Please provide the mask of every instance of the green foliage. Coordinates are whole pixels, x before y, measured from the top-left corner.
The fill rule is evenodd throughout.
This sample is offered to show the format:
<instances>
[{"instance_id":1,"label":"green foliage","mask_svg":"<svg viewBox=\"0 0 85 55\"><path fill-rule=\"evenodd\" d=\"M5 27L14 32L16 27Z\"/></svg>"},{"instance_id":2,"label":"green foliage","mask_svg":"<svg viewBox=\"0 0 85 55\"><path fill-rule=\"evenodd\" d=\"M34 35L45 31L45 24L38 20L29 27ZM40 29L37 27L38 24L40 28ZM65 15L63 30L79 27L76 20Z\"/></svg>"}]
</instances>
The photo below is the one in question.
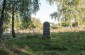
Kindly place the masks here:
<instances>
[{"instance_id":1,"label":"green foliage","mask_svg":"<svg viewBox=\"0 0 85 55\"><path fill-rule=\"evenodd\" d=\"M59 17L62 17L62 20L61 21L65 20L65 21L69 21L71 23L71 20L74 19L74 22L76 22L77 21L78 22L78 25L83 25L84 24L83 19L85 14L85 10L84 9L85 8L84 5L85 5L85 1L84 0L47 0L50 4L53 4L56 3L57 6L58 7L58 12L57 12L58 14L54 15L55 18L57 15L59 15ZM70 21L69 20L70 20Z\"/></svg>"},{"instance_id":2,"label":"green foliage","mask_svg":"<svg viewBox=\"0 0 85 55\"><path fill-rule=\"evenodd\" d=\"M77 27L78 26L78 22L76 22L72 23L73 28L74 27Z\"/></svg>"},{"instance_id":3,"label":"green foliage","mask_svg":"<svg viewBox=\"0 0 85 55\"><path fill-rule=\"evenodd\" d=\"M32 22L36 29L37 28L42 28L42 24L38 18L32 18Z\"/></svg>"},{"instance_id":4,"label":"green foliage","mask_svg":"<svg viewBox=\"0 0 85 55\"><path fill-rule=\"evenodd\" d=\"M27 17L23 17L25 18L21 20L22 22L20 26L21 29L25 29L29 28L29 27L31 23L31 19Z\"/></svg>"},{"instance_id":5,"label":"green foliage","mask_svg":"<svg viewBox=\"0 0 85 55\"><path fill-rule=\"evenodd\" d=\"M54 13L50 14L51 18L56 20L56 18L59 22L60 20L60 14L57 12L52 12Z\"/></svg>"},{"instance_id":6,"label":"green foliage","mask_svg":"<svg viewBox=\"0 0 85 55\"><path fill-rule=\"evenodd\" d=\"M36 13L39 10L39 1L38 0L7 0L6 2L8 3L6 4L6 17L5 17L5 23L4 23L4 27L7 28L11 27L11 25L12 23L11 23L12 21L11 20L12 17L11 17L11 12L13 11L11 9L14 4L15 9L14 11L15 12L15 17L14 18L15 18L15 28L26 28L27 29L31 25L30 23L31 23L31 14L36 14ZM0 7L1 8L1 6ZM0 4L1 5L1 4ZM21 25L22 24L22 25Z\"/></svg>"},{"instance_id":7,"label":"green foliage","mask_svg":"<svg viewBox=\"0 0 85 55\"><path fill-rule=\"evenodd\" d=\"M0 50L0 54L3 55L7 55L9 54L4 51Z\"/></svg>"},{"instance_id":8,"label":"green foliage","mask_svg":"<svg viewBox=\"0 0 85 55\"><path fill-rule=\"evenodd\" d=\"M31 18L31 20L26 20L28 18L24 18L26 19L24 20L22 20L21 29L34 28L41 28L42 26L42 25L39 19L35 18ZM24 23L23 24L23 22L24 22Z\"/></svg>"},{"instance_id":9,"label":"green foliage","mask_svg":"<svg viewBox=\"0 0 85 55\"><path fill-rule=\"evenodd\" d=\"M42 25L39 19L35 18L27 19L27 17L25 17L23 21L22 17L21 19L20 16L18 17L19 14L15 14L15 29L21 29L34 28L42 28ZM12 21L10 17L9 20L10 21L5 22L4 27L6 29L10 28L12 24Z\"/></svg>"},{"instance_id":10,"label":"green foliage","mask_svg":"<svg viewBox=\"0 0 85 55\"><path fill-rule=\"evenodd\" d=\"M82 54L81 52L83 52L83 55L84 53L85 54L85 52L82 51L84 51L85 49L85 42L84 44L85 40L85 36L84 38L85 34L85 31L81 31L77 32L67 32L55 33L51 33L51 37L53 38L49 39L42 39L42 34L38 34L28 33L24 34L26 33L22 34L19 34L19 37L18 37L14 39L12 39L12 38L8 40L4 40L4 42L3 43L6 48L8 48L9 51L12 51L10 50L11 48L13 52L16 48L16 52L14 52L15 54L20 55L28 54L29 55L40 55L45 54L43 55L52 54L66 55L71 54L73 55L78 54L76 55L81 54ZM22 50L26 51L24 52L20 51ZM7 37L7 36L10 37L8 35L4 36Z\"/></svg>"},{"instance_id":11,"label":"green foliage","mask_svg":"<svg viewBox=\"0 0 85 55\"><path fill-rule=\"evenodd\" d=\"M51 23L50 23L52 29L57 29L61 27L57 24Z\"/></svg>"},{"instance_id":12,"label":"green foliage","mask_svg":"<svg viewBox=\"0 0 85 55\"><path fill-rule=\"evenodd\" d=\"M65 27L66 27L70 26L69 22L62 22L62 26Z\"/></svg>"}]
</instances>

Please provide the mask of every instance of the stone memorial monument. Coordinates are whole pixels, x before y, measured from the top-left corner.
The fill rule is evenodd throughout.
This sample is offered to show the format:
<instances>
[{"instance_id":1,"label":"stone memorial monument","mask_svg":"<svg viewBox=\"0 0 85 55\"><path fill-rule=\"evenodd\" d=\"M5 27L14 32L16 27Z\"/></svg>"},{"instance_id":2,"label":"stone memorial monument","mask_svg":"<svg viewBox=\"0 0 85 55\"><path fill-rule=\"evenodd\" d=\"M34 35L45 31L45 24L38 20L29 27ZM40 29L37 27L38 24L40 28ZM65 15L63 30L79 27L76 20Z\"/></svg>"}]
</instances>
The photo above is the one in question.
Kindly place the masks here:
<instances>
[{"instance_id":1,"label":"stone memorial monument","mask_svg":"<svg viewBox=\"0 0 85 55\"><path fill-rule=\"evenodd\" d=\"M46 21L46 22L43 23L43 38L50 38L50 23Z\"/></svg>"}]
</instances>

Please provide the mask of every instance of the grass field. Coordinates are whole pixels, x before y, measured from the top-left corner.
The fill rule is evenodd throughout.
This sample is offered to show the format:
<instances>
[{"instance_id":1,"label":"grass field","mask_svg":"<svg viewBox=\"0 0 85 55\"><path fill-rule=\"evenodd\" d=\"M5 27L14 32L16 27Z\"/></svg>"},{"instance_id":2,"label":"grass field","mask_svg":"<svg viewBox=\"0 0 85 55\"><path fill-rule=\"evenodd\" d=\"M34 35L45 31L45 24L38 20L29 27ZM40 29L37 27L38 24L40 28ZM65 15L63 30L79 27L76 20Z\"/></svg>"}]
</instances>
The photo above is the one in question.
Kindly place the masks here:
<instances>
[{"instance_id":1,"label":"grass field","mask_svg":"<svg viewBox=\"0 0 85 55\"><path fill-rule=\"evenodd\" d=\"M36 33L37 34L27 33L20 33L22 34L18 33L17 32L17 37L16 38L12 38L10 34L11 33L5 34L4 33L3 40L2 41L4 42L0 43L0 47L1 45L0 50L0 55L8 55L6 54L11 55L85 55L85 31L80 31L78 32L64 32L54 33L56 32L53 33L52 31L51 35L51 39L42 39L42 34Z\"/></svg>"}]
</instances>

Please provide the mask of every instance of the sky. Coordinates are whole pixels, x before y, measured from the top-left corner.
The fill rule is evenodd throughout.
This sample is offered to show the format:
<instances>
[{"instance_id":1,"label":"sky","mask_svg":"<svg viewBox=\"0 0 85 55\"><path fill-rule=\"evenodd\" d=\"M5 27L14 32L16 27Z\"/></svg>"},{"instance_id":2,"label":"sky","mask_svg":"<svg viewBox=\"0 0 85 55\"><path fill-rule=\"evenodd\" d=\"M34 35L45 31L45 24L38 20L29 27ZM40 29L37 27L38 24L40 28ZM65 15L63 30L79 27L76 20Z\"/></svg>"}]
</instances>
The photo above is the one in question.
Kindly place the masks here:
<instances>
[{"instance_id":1,"label":"sky","mask_svg":"<svg viewBox=\"0 0 85 55\"><path fill-rule=\"evenodd\" d=\"M46 21L56 23L58 21L54 21L56 20L50 18L50 14L56 11L57 11L57 7L54 3L54 5L49 5L49 3L45 0L40 0L41 6L40 4L40 9L37 13L36 15L32 15L32 17L36 17L36 18L40 19L41 23L45 22Z\"/></svg>"}]
</instances>

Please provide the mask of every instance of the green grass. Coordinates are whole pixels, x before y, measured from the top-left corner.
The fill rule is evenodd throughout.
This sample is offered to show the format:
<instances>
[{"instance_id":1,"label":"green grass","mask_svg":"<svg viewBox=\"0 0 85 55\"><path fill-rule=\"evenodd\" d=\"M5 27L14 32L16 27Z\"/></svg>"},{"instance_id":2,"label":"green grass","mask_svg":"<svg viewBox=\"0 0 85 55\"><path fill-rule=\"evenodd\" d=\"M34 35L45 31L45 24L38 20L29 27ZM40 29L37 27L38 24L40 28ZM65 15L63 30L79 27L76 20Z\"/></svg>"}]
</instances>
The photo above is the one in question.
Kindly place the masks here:
<instances>
[{"instance_id":1,"label":"green grass","mask_svg":"<svg viewBox=\"0 0 85 55\"><path fill-rule=\"evenodd\" d=\"M55 33L51 33L51 39L42 39L42 34L37 34L25 33L21 34L17 33L17 37L16 38L12 38L10 34L5 34L3 37L4 39L2 44L1 45L3 49L4 47L10 51L5 51L5 52L9 52L8 54L10 54L10 52L12 53L16 55L85 55L85 31L80 31L78 32L65 32ZM4 50L2 50L2 54L3 52ZM1 54L1 50L0 52ZM10 39L7 39L8 38Z\"/></svg>"}]
</instances>

